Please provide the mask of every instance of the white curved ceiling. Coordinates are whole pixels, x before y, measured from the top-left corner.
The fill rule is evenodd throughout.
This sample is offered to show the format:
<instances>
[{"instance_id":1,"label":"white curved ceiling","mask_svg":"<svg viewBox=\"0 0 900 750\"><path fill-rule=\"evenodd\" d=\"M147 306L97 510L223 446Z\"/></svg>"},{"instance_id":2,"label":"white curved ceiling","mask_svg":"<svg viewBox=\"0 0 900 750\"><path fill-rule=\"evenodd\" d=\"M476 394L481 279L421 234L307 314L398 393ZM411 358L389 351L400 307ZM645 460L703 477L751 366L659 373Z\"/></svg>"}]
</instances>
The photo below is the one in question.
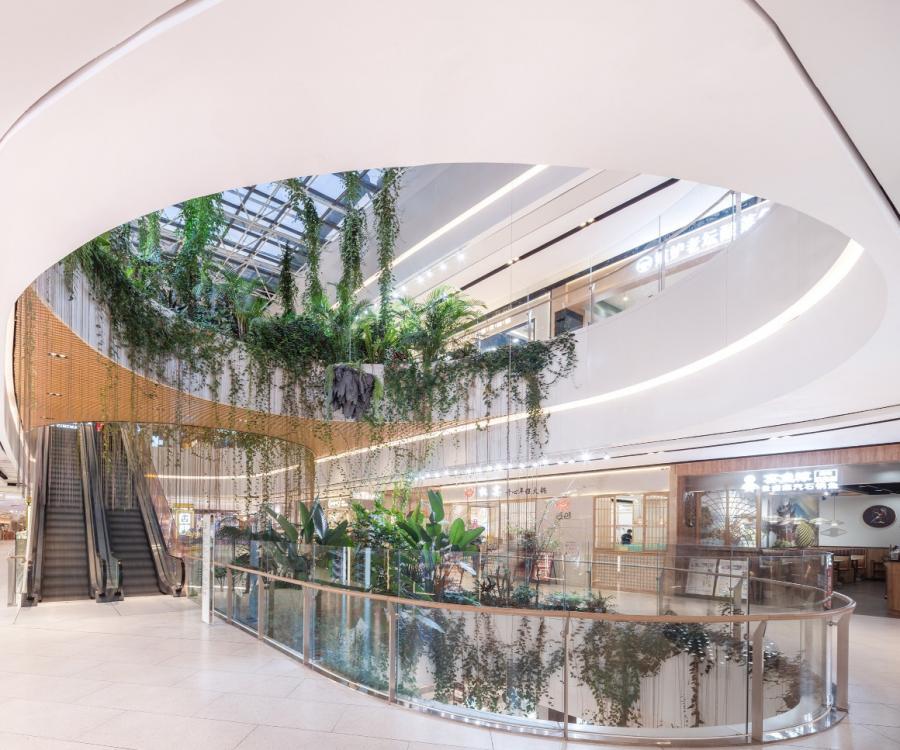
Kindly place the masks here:
<instances>
[{"instance_id":1,"label":"white curved ceiling","mask_svg":"<svg viewBox=\"0 0 900 750\"><path fill-rule=\"evenodd\" d=\"M3 2L3 15L14 20L12 58L22 62L22 80L3 94L0 111L7 120L85 62L83 71L61 85L0 138L0 260L0 315L6 315L18 294L41 270L108 227L189 196L282 177L372 166L463 161L569 165L675 176L761 195L811 214L857 240L889 279L900 273L900 229L893 209L777 34L751 0L630 0L571 0L564 8L538 0L461 1L451 4L335 2L188 0L154 23L170 3L135 0L131 3L83 2L71 14L46 22L47 4ZM824 389L862 389L854 402L874 407L893 397L888 379L900 375L900 360L884 348L900 320L900 304L891 301L882 330ZM820 13L818 3L802 2L805 14L782 0L764 2L787 34L815 38L817 28L841 11L833 1ZM834 50L798 39L798 52L826 96L846 93L846 81L829 92L836 70L828 61ZM863 80L876 80L900 55L881 44L878 53L847 61ZM868 85L832 108L836 111L883 113L868 100L885 93ZM872 3L853 29L878 28L896 19L888 3ZM889 152L871 168L890 185L897 161ZM885 386L863 390L867 368L878 369ZM88 62L136 31L130 42L94 65ZM859 123L844 122L850 136L869 142ZM880 150L859 144L865 157L880 158ZM827 399L814 408L823 417L828 409Z\"/></svg>"},{"instance_id":2,"label":"white curved ceiling","mask_svg":"<svg viewBox=\"0 0 900 750\"><path fill-rule=\"evenodd\" d=\"M76 70L99 56L178 3L174 0L146 0L124 3L117 0L81 0L61 3L54 0L28 0L28 2L3 2L0 6L0 123L0 134L6 132L13 122L47 92Z\"/></svg>"}]
</instances>

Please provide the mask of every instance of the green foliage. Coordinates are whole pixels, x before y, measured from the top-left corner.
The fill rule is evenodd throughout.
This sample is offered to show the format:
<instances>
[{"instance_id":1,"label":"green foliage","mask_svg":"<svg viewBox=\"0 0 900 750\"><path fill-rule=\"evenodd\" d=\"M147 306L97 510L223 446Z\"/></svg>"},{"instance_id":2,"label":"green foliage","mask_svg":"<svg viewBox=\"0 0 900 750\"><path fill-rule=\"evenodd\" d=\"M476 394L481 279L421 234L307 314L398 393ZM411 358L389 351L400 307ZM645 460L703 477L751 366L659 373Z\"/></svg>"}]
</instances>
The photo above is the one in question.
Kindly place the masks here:
<instances>
[{"instance_id":1,"label":"green foliage","mask_svg":"<svg viewBox=\"0 0 900 750\"><path fill-rule=\"evenodd\" d=\"M350 531L350 537L357 546L377 549L382 548L399 548L406 544L408 537L399 529L399 525L404 519L403 513L397 509L385 507L383 498L375 498L372 510L366 508L359 503L354 503L351 507L354 521Z\"/></svg>"},{"instance_id":2,"label":"green foliage","mask_svg":"<svg viewBox=\"0 0 900 750\"><path fill-rule=\"evenodd\" d=\"M399 329L399 338L402 345L418 356L424 373L430 373L434 364L441 354L447 350L448 344L476 322L483 306L466 297L459 292L452 291L444 287L438 287L422 303L410 298L402 298L398 304L398 316L401 322Z\"/></svg>"},{"instance_id":3,"label":"green foliage","mask_svg":"<svg viewBox=\"0 0 900 750\"><path fill-rule=\"evenodd\" d=\"M561 644L550 636L546 621L541 619L536 623L529 617L519 618L514 637L508 642L498 634L494 616L486 614L433 611L432 615L437 628L420 630L417 636L423 642L427 668L433 679L434 700L449 705L516 716L533 716L539 704L554 705L550 695L550 685L560 679L564 656Z\"/></svg>"},{"instance_id":4,"label":"green foliage","mask_svg":"<svg viewBox=\"0 0 900 750\"><path fill-rule=\"evenodd\" d=\"M266 300L259 296L261 284L255 279L248 279L229 269L223 268L220 271L222 282L212 285L207 302L207 306L218 313L219 317L227 326L234 337L242 341L246 338L254 322L261 318L268 304Z\"/></svg>"},{"instance_id":5,"label":"green foliage","mask_svg":"<svg viewBox=\"0 0 900 750\"><path fill-rule=\"evenodd\" d=\"M308 507L298 500L298 510L300 518L300 522L296 529L299 541L306 544L314 543L325 546L352 546L352 541L348 533L349 522L345 520L340 522L335 527L330 527L324 509L317 499Z\"/></svg>"},{"instance_id":6,"label":"green foliage","mask_svg":"<svg viewBox=\"0 0 900 750\"><path fill-rule=\"evenodd\" d=\"M209 285L209 249L211 244L218 240L224 221L224 214L221 207L221 193L186 200L182 207L182 226L179 232L181 245L172 265L173 289L176 303L192 317L197 311L197 299L204 285Z\"/></svg>"},{"instance_id":7,"label":"green foliage","mask_svg":"<svg viewBox=\"0 0 900 750\"><path fill-rule=\"evenodd\" d=\"M282 307L282 315L288 315L294 312L295 299L296 295L296 286L293 273L293 265L294 249L289 245L285 245L282 250L282 254L279 266L278 294Z\"/></svg>"},{"instance_id":8,"label":"green foliage","mask_svg":"<svg viewBox=\"0 0 900 750\"><path fill-rule=\"evenodd\" d=\"M443 498L440 492L428 489L430 512L426 518L419 507L410 512L405 519L398 522L399 530L405 537L406 545L412 549L417 549L432 556L436 553L445 552L474 552L478 550L478 542L485 529L481 527L466 531L463 519L456 519L449 525L444 522Z\"/></svg>"},{"instance_id":9,"label":"green foliage","mask_svg":"<svg viewBox=\"0 0 900 750\"><path fill-rule=\"evenodd\" d=\"M589 717L593 724L624 727L641 725L637 706L640 696L641 680L658 674L664 662L679 652L677 648L658 625L594 620L581 621L574 632L570 668L573 676L591 692L597 709Z\"/></svg>"},{"instance_id":10,"label":"green foliage","mask_svg":"<svg viewBox=\"0 0 900 750\"><path fill-rule=\"evenodd\" d=\"M304 301L324 297L324 289L321 282L320 273L320 265L322 244L321 235L322 222L313 199L301 181L295 178L291 178L282 182L288 191L288 199L296 218L303 226L303 242L306 252L306 288L303 295ZM289 307L285 307L285 311L294 309L293 304Z\"/></svg>"},{"instance_id":11,"label":"green foliage","mask_svg":"<svg viewBox=\"0 0 900 750\"><path fill-rule=\"evenodd\" d=\"M128 268L110 249L109 234L104 234L81 247L74 254L80 267L90 281L94 293L110 312L110 324L115 338L125 343L132 364L151 368L158 365L169 355L193 364L196 371L211 364L222 352L221 343L205 336L203 346L198 346L199 335L196 327L183 316L168 316L133 282Z\"/></svg>"},{"instance_id":12,"label":"green foliage","mask_svg":"<svg viewBox=\"0 0 900 750\"><path fill-rule=\"evenodd\" d=\"M363 245L365 240L366 224L364 211L357 205L363 196L362 176L357 170L340 174L344 187L344 198L348 209L343 221L340 246L340 254L342 266L342 275L338 285L338 299L341 304L349 305L363 281L361 266Z\"/></svg>"},{"instance_id":13,"label":"green foliage","mask_svg":"<svg viewBox=\"0 0 900 750\"><path fill-rule=\"evenodd\" d=\"M394 278L393 273L393 266L395 247L399 234L400 224L397 212L397 202L400 184L400 174L397 168L386 168L383 174L382 185L373 202L379 268L378 283L380 302L378 317L378 331L383 334L389 326L390 302Z\"/></svg>"},{"instance_id":14,"label":"green foliage","mask_svg":"<svg viewBox=\"0 0 900 750\"><path fill-rule=\"evenodd\" d=\"M230 397L233 407L244 386L261 401L252 407L264 411L274 369L281 368L285 374L285 402L293 415L317 417L323 413L323 381L335 365L343 364L359 370L359 363L384 363L386 376L375 384L372 405L361 415L375 431L385 422L414 422L426 432L434 422L461 417L474 385L480 384L488 416L504 390L510 394L510 403L526 411L528 439L537 447L546 439L546 416L541 408L553 383L571 373L576 361L573 335L481 352L462 338L482 312L481 306L458 292L440 288L421 301L390 298L391 268L399 224L396 213L400 171L386 169L382 190L374 197L375 237L379 255L381 302L377 310L356 294L362 283L361 255L366 233L365 213L358 206L362 192L362 176L355 171L341 175L350 208L342 226L340 240L343 269L335 305L325 295L320 277L321 221L312 198L300 180L286 180L292 209L303 221L307 260L307 283L301 308L295 312L290 252L283 254L279 292L284 310L282 316L267 315L259 284L212 262L210 250L222 231L224 217L219 194L187 200L182 207L179 251L173 258L161 257L159 213L147 214L132 225L123 225L87 243L64 262L65 278L71 292L75 266L80 266L100 301L108 308L113 331L110 349L123 344L133 365L160 372L168 357L182 361L186 374L206 377L212 389L217 388L222 359L242 341L249 356L245 381L232 371Z\"/></svg>"}]
</instances>

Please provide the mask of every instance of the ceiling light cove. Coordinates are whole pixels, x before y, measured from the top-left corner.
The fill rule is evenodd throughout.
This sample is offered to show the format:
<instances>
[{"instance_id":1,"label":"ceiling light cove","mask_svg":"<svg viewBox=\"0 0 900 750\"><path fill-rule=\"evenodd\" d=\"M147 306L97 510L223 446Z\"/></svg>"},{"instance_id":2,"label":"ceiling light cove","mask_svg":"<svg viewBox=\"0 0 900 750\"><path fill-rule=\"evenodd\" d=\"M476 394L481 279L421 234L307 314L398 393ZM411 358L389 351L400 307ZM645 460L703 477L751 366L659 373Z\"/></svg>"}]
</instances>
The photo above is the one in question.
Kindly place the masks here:
<instances>
[{"instance_id":1,"label":"ceiling light cove","mask_svg":"<svg viewBox=\"0 0 900 750\"><path fill-rule=\"evenodd\" d=\"M395 257L392 266L394 268L439 238L479 213L503 197L527 182L545 170L549 165L535 165L498 189L424 238L402 253ZM374 274L364 281L363 288L367 287L377 280L379 274ZM460 252L459 259L464 257Z\"/></svg>"},{"instance_id":2,"label":"ceiling light cove","mask_svg":"<svg viewBox=\"0 0 900 750\"><path fill-rule=\"evenodd\" d=\"M585 398L552 405L543 409L546 414L560 413L608 402L647 391L692 375L724 361L769 338L814 306L834 290L856 265L865 250L857 242L850 240L836 261L809 290L781 313L745 336L718 350L685 365L657 376L622 388ZM520 412L504 417L496 417L489 420L481 420L419 435L387 442L378 447L394 447L446 435L464 433L490 426L501 425L526 419L528 413ZM368 452L377 447L366 447L319 458L315 463L323 463Z\"/></svg>"}]
</instances>

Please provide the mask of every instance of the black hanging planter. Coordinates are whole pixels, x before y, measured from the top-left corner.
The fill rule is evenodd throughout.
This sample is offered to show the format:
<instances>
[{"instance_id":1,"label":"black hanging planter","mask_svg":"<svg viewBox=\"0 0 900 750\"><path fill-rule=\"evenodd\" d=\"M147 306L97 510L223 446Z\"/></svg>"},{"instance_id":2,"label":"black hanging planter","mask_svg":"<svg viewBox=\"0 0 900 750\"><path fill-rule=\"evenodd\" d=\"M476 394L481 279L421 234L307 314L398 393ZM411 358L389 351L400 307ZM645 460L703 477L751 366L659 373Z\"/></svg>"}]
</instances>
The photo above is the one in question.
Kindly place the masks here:
<instances>
[{"instance_id":1,"label":"black hanging planter","mask_svg":"<svg viewBox=\"0 0 900 750\"><path fill-rule=\"evenodd\" d=\"M335 418L355 421L376 411L382 395L382 379L378 376L383 373L383 365L361 365L337 364L328 369L330 374L326 376L326 406L328 413Z\"/></svg>"}]
</instances>

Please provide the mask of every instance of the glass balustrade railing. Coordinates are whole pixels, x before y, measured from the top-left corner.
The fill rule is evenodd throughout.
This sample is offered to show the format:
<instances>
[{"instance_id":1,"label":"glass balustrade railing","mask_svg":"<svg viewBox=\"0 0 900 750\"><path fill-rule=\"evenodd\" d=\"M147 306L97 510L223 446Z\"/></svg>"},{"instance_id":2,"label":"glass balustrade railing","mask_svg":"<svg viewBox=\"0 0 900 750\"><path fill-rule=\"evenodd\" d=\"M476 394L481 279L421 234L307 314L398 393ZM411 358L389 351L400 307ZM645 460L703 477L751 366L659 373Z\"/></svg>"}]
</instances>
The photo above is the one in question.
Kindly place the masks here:
<instances>
[{"instance_id":1,"label":"glass balustrade railing","mask_svg":"<svg viewBox=\"0 0 900 750\"><path fill-rule=\"evenodd\" d=\"M633 614L713 614L726 607L747 612L753 608L791 610L821 610L829 605L831 554L813 551L790 554L760 554L731 549L714 549L676 546L656 551L595 550L592 559L571 559L561 554L540 550L527 554L492 551L423 553L416 551L293 544L282 541L258 541L229 536L216 541L214 564L219 572L236 565L289 579L387 595L484 606L600 612L611 610ZM767 584L777 580L778 587Z\"/></svg>"},{"instance_id":2,"label":"glass balustrade railing","mask_svg":"<svg viewBox=\"0 0 900 750\"><path fill-rule=\"evenodd\" d=\"M7 579L6 583L7 593L7 606L16 606L18 605L25 590L26 559L24 554L10 554L7 559Z\"/></svg>"},{"instance_id":3,"label":"glass balustrade railing","mask_svg":"<svg viewBox=\"0 0 900 750\"><path fill-rule=\"evenodd\" d=\"M826 555L806 555L777 563L798 582L759 577L753 574L774 563L758 556L726 555L701 565L670 555L639 564L626 561L599 564L607 577L603 593L591 583L598 575L598 562L576 569L585 582L548 584L545 594L471 603L471 595L486 576L502 576L504 589L537 588L532 572L515 556L467 555L436 561L372 550L308 548L296 550L292 569L285 569L281 550L266 550L263 542L252 554L258 568L227 563L231 542L217 545L212 582L216 613L341 682L402 705L485 726L576 739L639 741L653 743L773 740L819 731L838 720L847 704L847 658L849 618L854 606L849 599L802 580L818 580L830 563ZM196 585L199 560L191 559L188 580Z\"/></svg>"},{"instance_id":4,"label":"glass balustrade railing","mask_svg":"<svg viewBox=\"0 0 900 750\"><path fill-rule=\"evenodd\" d=\"M540 340L588 326L619 314L654 297L684 279L753 228L768 212L769 204L760 198L698 185L663 213L622 239L611 241L602 253L603 260L490 314L469 335L482 350Z\"/></svg>"}]
</instances>

